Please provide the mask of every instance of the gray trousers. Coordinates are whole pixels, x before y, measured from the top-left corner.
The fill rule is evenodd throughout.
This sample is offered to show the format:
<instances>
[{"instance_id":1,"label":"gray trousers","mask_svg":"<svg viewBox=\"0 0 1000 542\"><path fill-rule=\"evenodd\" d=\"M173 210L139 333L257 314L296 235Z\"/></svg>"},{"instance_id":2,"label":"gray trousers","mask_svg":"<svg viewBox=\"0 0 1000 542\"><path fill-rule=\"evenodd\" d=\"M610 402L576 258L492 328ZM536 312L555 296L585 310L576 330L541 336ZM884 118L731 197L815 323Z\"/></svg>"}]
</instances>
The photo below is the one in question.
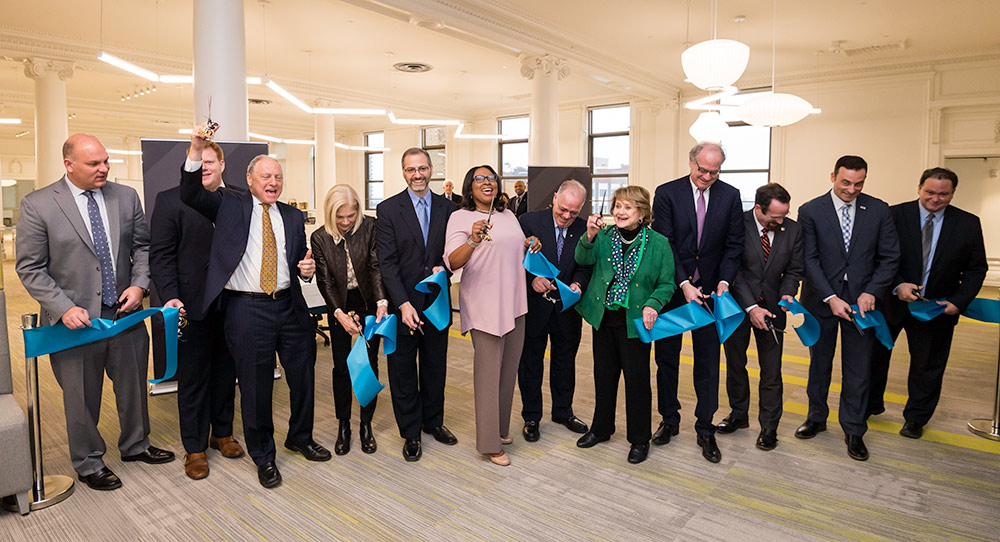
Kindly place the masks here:
<instances>
[{"instance_id":1,"label":"gray trousers","mask_svg":"<svg viewBox=\"0 0 1000 542\"><path fill-rule=\"evenodd\" d=\"M105 370L112 382L121 431L118 446L122 455L136 455L149 447L149 428L145 379L148 368L149 339L144 323L139 323L114 337L51 354L50 361L56 379L62 389L70 455L76 473L84 476L98 472L104 467L103 456L106 450L105 442L98 429L101 409ZM105 306L101 317L114 317Z\"/></svg>"},{"instance_id":2,"label":"gray trousers","mask_svg":"<svg viewBox=\"0 0 1000 542\"><path fill-rule=\"evenodd\" d=\"M476 448L481 453L497 454L503 449L499 438L509 436L510 421L514 391L525 332L525 319L523 315L515 319L515 328L501 337L473 329L471 333L474 350L474 395L477 439Z\"/></svg>"}]
</instances>

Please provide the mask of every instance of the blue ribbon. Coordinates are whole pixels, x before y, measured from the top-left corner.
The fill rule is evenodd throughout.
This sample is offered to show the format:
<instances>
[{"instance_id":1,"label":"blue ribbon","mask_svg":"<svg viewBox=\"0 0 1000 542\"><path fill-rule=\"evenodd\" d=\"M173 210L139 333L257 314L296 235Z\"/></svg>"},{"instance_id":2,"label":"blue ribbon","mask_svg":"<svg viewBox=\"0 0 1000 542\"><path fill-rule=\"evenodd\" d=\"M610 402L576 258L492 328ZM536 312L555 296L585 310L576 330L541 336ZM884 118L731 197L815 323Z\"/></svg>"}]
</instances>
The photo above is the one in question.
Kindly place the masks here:
<instances>
[{"instance_id":1,"label":"blue ribbon","mask_svg":"<svg viewBox=\"0 0 1000 542\"><path fill-rule=\"evenodd\" d=\"M744 311L732 296L730 292L726 291L721 296L714 293L709 296L715 299L714 308L715 321L720 343L724 343L740 325L746 316Z\"/></svg>"},{"instance_id":2,"label":"blue ribbon","mask_svg":"<svg viewBox=\"0 0 1000 542\"><path fill-rule=\"evenodd\" d=\"M962 314L969 318L988 323L1000 323L1000 301L991 299L975 298ZM937 302L946 300L942 298L927 301L919 300L908 303L908 309L915 319L922 322L927 322L944 313L946 306Z\"/></svg>"},{"instance_id":3,"label":"blue ribbon","mask_svg":"<svg viewBox=\"0 0 1000 542\"><path fill-rule=\"evenodd\" d=\"M676 335L711 324L715 321L707 310L695 300L658 316L651 330L647 330L643 324L642 318L638 318L633 321L638 337L642 342L646 343Z\"/></svg>"},{"instance_id":4,"label":"blue ribbon","mask_svg":"<svg viewBox=\"0 0 1000 542\"><path fill-rule=\"evenodd\" d=\"M49 354L88 344L115 336L152 315L162 313L164 318L165 347L167 360L164 374L161 378L148 380L154 384L173 378L176 373L177 363L177 337L179 314L179 308L157 307L142 310L113 321L101 318L91 319L91 327L72 330L60 322L53 325L23 330L25 357L30 358Z\"/></svg>"},{"instance_id":5,"label":"blue ribbon","mask_svg":"<svg viewBox=\"0 0 1000 542\"><path fill-rule=\"evenodd\" d=\"M873 329L876 337L882 345L889 350L893 349L894 342L883 314L877 310L870 310L865 312L865 316L861 318L858 305L850 305L854 312L853 319L861 329Z\"/></svg>"},{"instance_id":6,"label":"blue ribbon","mask_svg":"<svg viewBox=\"0 0 1000 542\"><path fill-rule=\"evenodd\" d=\"M935 302L938 300L918 300L908 303L908 308L910 312L918 321L925 322L929 321L943 313L946 307Z\"/></svg>"},{"instance_id":7,"label":"blue ribbon","mask_svg":"<svg viewBox=\"0 0 1000 542\"><path fill-rule=\"evenodd\" d=\"M817 319L803 307L797 299L792 298L791 302L784 300L779 301L778 305L787 309L794 315L802 314L804 319L802 325L794 328L803 345L807 347L811 347L818 341L820 334L820 327Z\"/></svg>"},{"instance_id":8,"label":"blue ribbon","mask_svg":"<svg viewBox=\"0 0 1000 542\"><path fill-rule=\"evenodd\" d=\"M562 311L564 311L579 301L581 294L573 290L563 282L558 279L559 269L546 258L541 252L533 253L529 251L525 255L523 261L524 268L530 273L537 276L554 280L560 295L563 306Z\"/></svg>"},{"instance_id":9,"label":"blue ribbon","mask_svg":"<svg viewBox=\"0 0 1000 542\"><path fill-rule=\"evenodd\" d=\"M439 292L431 305L425 308L424 313L430 323L439 330L443 330L448 326L450 313L450 296L448 290L446 272L443 270L429 276L418 283L415 287L417 291L425 293L431 293L430 285L435 285L439 288Z\"/></svg>"},{"instance_id":10,"label":"blue ribbon","mask_svg":"<svg viewBox=\"0 0 1000 542\"><path fill-rule=\"evenodd\" d=\"M366 341L371 341L376 334L383 337L383 350L386 355L393 353L396 347L396 315L388 315L376 324L375 317L370 315L365 317L363 333L365 340L356 340L347 358L347 363L354 393L361 407L367 406L378 394L384 387L375 375L369 360Z\"/></svg>"}]
</instances>

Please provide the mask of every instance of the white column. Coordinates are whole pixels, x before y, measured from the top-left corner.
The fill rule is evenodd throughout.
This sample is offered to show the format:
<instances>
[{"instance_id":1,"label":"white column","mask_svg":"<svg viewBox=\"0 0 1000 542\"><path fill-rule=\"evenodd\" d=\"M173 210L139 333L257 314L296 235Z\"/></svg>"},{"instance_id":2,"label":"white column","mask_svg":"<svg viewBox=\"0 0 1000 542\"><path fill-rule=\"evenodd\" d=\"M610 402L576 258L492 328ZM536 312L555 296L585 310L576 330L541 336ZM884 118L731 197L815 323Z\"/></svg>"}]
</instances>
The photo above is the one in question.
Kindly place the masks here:
<instances>
[{"instance_id":1,"label":"white column","mask_svg":"<svg viewBox=\"0 0 1000 542\"><path fill-rule=\"evenodd\" d=\"M315 198L312 207L317 210L316 217L318 225L324 223L323 209L326 193L337 183L336 174L335 121L333 115L320 114L322 115L314 115L315 131L314 137L315 143L315 185L314 190ZM315 107L331 107L331 105L316 103ZM359 194L362 198L362 208L364 204L363 195Z\"/></svg>"},{"instance_id":2,"label":"white column","mask_svg":"<svg viewBox=\"0 0 1000 542\"><path fill-rule=\"evenodd\" d=\"M244 9L242 0L195 0L193 12L193 56L195 124L203 123L209 115L209 102L211 98L211 119L221 125L215 139L233 141L248 141L248 106L247 102Z\"/></svg>"},{"instance_id":3,"label":"white column","mask_svg":"<svg viewBox=\"0 0 1000 542\"><path fill-rule=\"evenodd\" d=\"M558 81L568 76L571 71L565 60L549 55L526 55L521 55L521 75L532 81L532 98L530 115L529 164L533 166L551 166L559 164L558 147L559 140L558 107Z\"/></svg>"},{"instance_id":4,"label":"white column","mask_svg":"<svg viewBox=\"0 0 1000 542\"><path fill-rule=\"evenodd\" d=\"M141 155L134 154L130 154L125 157L127 166L127 174L129 179L134 180L142 180L142 170ZM126 150L132 152L141 151L141 145L140 138L135 136L127 136L124 138Z\"/></svg>"},{"instance_id":5,"label":"white column","mask_svg":"<svg viewBox=\"0 0 1000 542\"><path fill-rule=\"evenodd\" d=\"M62 158L62 146L68 137L68 130L66 96L66 80L73 76L74 67L72 63L33 58L26 61L24 72L27 77L34 80L35 88L35 123L36 188L50 184L60 179L65 173Z\"/></svg>"}]
</instances>

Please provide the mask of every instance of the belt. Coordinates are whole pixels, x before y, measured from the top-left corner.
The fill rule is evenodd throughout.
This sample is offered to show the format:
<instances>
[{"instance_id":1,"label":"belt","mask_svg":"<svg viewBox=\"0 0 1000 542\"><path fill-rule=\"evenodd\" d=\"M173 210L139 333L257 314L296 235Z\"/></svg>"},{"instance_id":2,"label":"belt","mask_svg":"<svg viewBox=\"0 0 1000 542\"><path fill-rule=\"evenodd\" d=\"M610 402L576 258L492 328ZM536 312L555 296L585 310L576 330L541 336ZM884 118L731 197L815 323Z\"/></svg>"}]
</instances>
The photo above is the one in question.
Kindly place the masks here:
<instances>
[{"instance_id":1,"label":"belt","mask_svg":"<svg viewBox=\"0 0 1000 542\"><path fill-rule=\"evenodd\" d=\"M228 295L234 297L241 297L255 299L280 299L290 294L290 288L285 289L276 291L270 294L265 293L237 291L233 290L223 290Z\"/></svg>"}]
</instances>

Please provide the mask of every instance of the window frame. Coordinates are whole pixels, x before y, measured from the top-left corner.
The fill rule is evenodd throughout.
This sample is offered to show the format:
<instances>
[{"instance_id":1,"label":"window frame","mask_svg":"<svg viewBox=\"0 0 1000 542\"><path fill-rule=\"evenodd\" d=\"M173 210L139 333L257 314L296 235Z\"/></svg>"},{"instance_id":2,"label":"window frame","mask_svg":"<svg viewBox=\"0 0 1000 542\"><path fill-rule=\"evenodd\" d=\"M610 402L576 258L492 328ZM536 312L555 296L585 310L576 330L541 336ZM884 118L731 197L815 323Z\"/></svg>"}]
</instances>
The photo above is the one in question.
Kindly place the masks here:
<instances>
[{"instance_id":1,"label":"window frame","mask_svg":"<svg viewBox=\"0 0 1000 542\"><path fill-rule=\"evenodd\" d=\"M370 184L379 183L383 185L383 199L378 202L384 201L385 173L385 151L374 151L366 150L364 153L364 187L365 209L369 211L377 209L377 202L373 207L370 197ZM382 180L372 180L370 168L370 155L381 155L383 163L383 176ZM363 134L363 141L365 146L369 148L369 136L375 134L382 134L384 136L384 131L374 131L372 132L367 132ZM383 141L383 145L379 146L384 147L384 138Z\"/></svg>"},{"instance_id":2,"label":"window frame","mask_svg":"<svg viewBox=\"0 0 1000 542\"><path fill-rule=\"evenodd\" d=\"M631 153L631 118L629 124L629 129L624 131L593 133L593 114L594 110L627 107L631 117L631 104L627 102L587 107L588 163L591 174L591 207L594 212L611 212L607 206L610 202L610 198L605 200L603 209L595 199L598 195L597 184L611 184L601 179L619 179L624 176L620 173L596 173L594 167L594 146L595 140L600 139L625 136L629 138L629 148ZM629 169L624 175L626 187L630 182L631 165L629 162Z\"/></svg>"},{"instance_id":3,"label":"window frame","mask_svg":"<svg viewBox=\"0 0 1000 542\"><path fill-rule=\"evenodd\" d=\"M499 174L501 182L501 191L509 194L513 193L507 191L507 182L514 183L519 180L523 181L527 184L528 179L527 170L523 176L519 175L505 176L504 174L503 149L505 145L520 144L529 144L530 132L530 115L512 115L514 116L497 117L497 133L502 135L502 122L506 120L513 120L523 118L529 119L529 136L524 138L510 139L502 138L498 139L498 160ZM511 183L511 192L513 189Z\"/></svg>"}]
</instances>

